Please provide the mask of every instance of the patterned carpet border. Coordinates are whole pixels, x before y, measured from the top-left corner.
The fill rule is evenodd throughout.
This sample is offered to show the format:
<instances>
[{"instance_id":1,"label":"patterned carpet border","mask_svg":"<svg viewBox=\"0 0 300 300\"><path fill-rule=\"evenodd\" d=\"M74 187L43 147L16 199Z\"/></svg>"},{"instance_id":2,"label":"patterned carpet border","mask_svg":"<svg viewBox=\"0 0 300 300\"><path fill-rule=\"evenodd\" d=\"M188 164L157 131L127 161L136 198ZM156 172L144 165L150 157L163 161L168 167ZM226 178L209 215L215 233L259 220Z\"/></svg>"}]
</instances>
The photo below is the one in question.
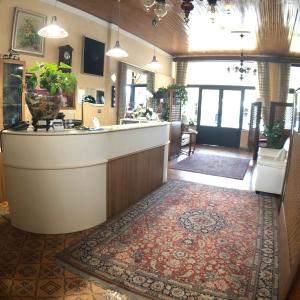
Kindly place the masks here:
<instances>
[{"instance_id":1,"label":"patterned carpet border","mask_svg":"<svg viewBox=\"0 0 300 300\"><path fill-rule=\"evenodd\" d=\"M273 197L258 195L245 191L204 185L191 182L177 180L173 180L168 182L159 189L146 197L138 203L119 216L101 225L91 234L79 242L71 246L61 253L56 256L57 260L66 266L89 278L100 279L100 282L107 282L115 286L118 291L124 292L124 289L142 296L153 299L185 299L190 300L195 299L274 299L278 299L278 282L279 278L278 255L278 241L277 236L278 232L276 203ZM118 269L114 269L114 261L106 259L105 257L91 257L92 248L96 245L103 245L111 240L130 227L131 223L139 220L143 215L146 212L162 200L165 195L170 193L177 187L183 188L190 185L202 189L212 191L220 191L233 193L240 197L247 195L260 200L259 201L258 230L257 231L256 252L254 266L248 289L253 292L244 297L236 297L217 292L213 290L203 288L199 285L197 288L186 284L182 284L177 281L173 282L159 275L155 276L146 272L133 268L129 268L125 265L118 265ZM139 278L145 278L148 283L153 286L157 285L157 290L145 289L142 285L144 281L139 282ZM94 259L94 265L90 262ZM158 285L164 285L163 289ZM80 259L84 266L79 263ZM170 294L163 293L167 291Z\"/></svg>"}]
</instances>

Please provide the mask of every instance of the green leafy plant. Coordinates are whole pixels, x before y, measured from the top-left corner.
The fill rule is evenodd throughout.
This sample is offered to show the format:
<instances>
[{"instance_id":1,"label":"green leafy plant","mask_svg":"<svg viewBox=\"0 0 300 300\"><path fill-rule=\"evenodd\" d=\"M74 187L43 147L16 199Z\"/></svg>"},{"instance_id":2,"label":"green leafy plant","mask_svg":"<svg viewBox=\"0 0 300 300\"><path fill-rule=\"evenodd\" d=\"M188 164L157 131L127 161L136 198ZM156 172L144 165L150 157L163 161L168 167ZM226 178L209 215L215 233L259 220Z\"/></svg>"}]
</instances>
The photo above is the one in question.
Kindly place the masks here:
<instances>
[{"instance_id":1,"label":"green leafy plant","mask_svg":"<svg viewBox=\"0 0 300 300\"><path fill-rule=\"evenodd\" d=\"M162 87L157 90L153 95L153 99L158 107L161 103L162 109L162 119L166 121L169 121L169 100L170 90L175 90L176 92L176 98L177 96L181 103L181 105L185 105L188 100L188 95L187 91L186 86L174 84L173 84L166 87Z\"/></svg>"},{"instance_id":2,"label":"green leafy plant","mask_svg":"<svg viewBox=\"0 0 300 300\"><path fill-rule=\"evenodd\" d=\"M265 129L263 133L264 135L268 140L268 147L273 148L281 148L282 146L282 139L284 131L284 121L275 121L277 122L270 123L266 125L265 124Z\"/></svg>"},{"instance_id":3,"label":"green leafy plant","mask_svg":"<svg viewBox=\"0 0 300 300\"><path fill-rule=\"evenodd\" d=\"M60 63L59 65L51 63L37 63L37 65L28 69L28 72L32 74L26 78L27 90L32 91L38 88L46 89L52 97L53 96L59 94L63 92L72 92L75 87L77 82L75 74L71 72L64 72L64 70L69 70L72 68L64 63Z\"/></svg>"}]
</instances>

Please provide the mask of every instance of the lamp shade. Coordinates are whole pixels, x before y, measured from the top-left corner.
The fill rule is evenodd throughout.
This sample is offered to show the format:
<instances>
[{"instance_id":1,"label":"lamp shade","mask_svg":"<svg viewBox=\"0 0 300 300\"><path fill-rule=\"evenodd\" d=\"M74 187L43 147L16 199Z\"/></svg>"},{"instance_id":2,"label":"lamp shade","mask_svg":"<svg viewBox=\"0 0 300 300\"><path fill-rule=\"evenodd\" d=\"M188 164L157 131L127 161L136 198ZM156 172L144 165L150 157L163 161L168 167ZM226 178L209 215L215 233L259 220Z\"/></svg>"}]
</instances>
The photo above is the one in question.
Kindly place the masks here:
<instances>
[{"instance_id":1,"label":"lamp shade","mask_svg":"<svg viewBox=\"0 0 300 300\"><path fill-rule=\"evenodd\" d=\"M122 48L119 41L117 39L115 46L107 52L106 51L106 55L111 57L118 58L128 57L128 53Z\"/></svg>"},{"instance_id":2,"label":"lamp shade","mask_svg":"<svg viewBox=\"0 0 300 300\"><path fill-rule=\"evenodd\" d=\"M148 64L147 63L146 67L154 71L156 71L162 69L163 65L162 67L162 63L161 65L154 54L152 61Z\"/></svg>"},{"instance_id":3,"label":"lamp shade","mask_svg":"<svg viewBox=\"0 0 300 300\"><path fill-rule=\"evenodd\" d=\"M53 38L55 39L64 38L68 36L68 32L57 24L57 17L55 16L53 16L51 22L46 26L42 28L38 31L38 35L39 35L45 38Z\"/></svg>"}]
</instances>

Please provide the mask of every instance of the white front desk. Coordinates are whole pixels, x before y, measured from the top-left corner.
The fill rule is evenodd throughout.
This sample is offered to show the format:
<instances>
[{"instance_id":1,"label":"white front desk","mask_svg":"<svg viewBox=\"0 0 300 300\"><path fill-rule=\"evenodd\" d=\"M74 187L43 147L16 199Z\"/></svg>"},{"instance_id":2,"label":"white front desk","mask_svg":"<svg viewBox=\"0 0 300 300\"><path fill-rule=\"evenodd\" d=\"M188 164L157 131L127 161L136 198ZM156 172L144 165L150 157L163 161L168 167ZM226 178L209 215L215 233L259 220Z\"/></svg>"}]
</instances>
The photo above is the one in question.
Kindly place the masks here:
<instances>
[{"instance_id":1,"label":"white front desk","mask_svg":"<svg viewBox=\"0 0 300 300\"><path fill-rule=\"evenodd\" d=\"M107 218L107 161L120 157L158 147L164 146L163 181L167 180L168 147L169 137L169 123L157 123L118 125L110 126L99 132L85 132L73 130L61 132L22 132L4 131L3 136L4 163L6 184L12 225L26 231L47 234L55 234L73 232L84 230L105 222Z\"/></svg>"}]
</instances>

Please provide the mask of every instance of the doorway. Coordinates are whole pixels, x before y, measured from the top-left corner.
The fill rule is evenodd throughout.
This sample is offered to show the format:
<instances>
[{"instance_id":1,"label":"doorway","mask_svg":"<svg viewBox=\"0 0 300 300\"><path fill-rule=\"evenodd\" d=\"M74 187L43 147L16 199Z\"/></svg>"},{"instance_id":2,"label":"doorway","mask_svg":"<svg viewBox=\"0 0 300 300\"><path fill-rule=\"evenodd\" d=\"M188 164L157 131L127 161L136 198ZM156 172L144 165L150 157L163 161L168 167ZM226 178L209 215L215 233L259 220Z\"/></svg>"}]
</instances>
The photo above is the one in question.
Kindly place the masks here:
<instances>
[{"instance_id":1,"label":"doorway","mask_svg":"<svg viewBox=\"0 0 300 300\"><path fill-rule=\"evenodd\" d=\"M243 125L245 90L254 90L254 87L246 86L218 86L214 85L210 86L209 85L195 86L187 86L193 90L193 94L198 94L197 117L197 129L198 133L197 138L197 144L202 144L222 146L234 148L239 148L240 146L241 133Z\"/></svg>"}]
</instances>

